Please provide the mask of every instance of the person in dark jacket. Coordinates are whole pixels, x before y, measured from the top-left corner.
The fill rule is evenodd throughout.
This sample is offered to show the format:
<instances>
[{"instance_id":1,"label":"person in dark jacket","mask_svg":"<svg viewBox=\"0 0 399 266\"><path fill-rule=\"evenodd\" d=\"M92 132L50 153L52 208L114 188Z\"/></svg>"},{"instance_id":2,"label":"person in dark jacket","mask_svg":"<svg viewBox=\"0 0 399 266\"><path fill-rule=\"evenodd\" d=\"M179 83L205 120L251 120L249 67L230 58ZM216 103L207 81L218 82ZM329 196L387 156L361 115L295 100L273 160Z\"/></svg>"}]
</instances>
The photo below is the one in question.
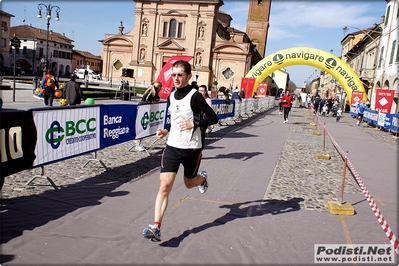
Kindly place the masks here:
<instances>
[{"instance_id":1,"label":"person in dark jacket","mask_svg":"<svg viewBox=\"0 0 399 266\"><path fill-rule=\"evenodd\" d=\"M85 100L85 98L83 94L80 86L79 83L75 82L78 77L77 75L73 74L72 73L70 81L67 82L64 93L64 98L66 98L67 104L73 106L71 105L75 105L80 104L82 99Z\"/></svg>"}]
</instances>

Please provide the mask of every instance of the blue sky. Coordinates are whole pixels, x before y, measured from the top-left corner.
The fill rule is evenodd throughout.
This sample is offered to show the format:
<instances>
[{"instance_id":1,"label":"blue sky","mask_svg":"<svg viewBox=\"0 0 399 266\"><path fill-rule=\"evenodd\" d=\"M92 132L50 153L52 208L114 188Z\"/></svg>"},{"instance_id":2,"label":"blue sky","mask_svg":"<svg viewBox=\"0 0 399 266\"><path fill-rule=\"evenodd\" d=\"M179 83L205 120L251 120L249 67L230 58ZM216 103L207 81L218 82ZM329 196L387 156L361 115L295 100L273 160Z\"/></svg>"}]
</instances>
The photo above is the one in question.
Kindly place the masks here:
<instances>
[{"instance_id":1,"label":"blue sky","mask_svg":"<svg viewBox=\"0 0 399 266\"><path fill-rule=\"evenodd\" d=\"M284 49L295 47L309 47L329 51L333 48L335 56L340 56L341 41L344 37L342 27L349 26L364 29L372 26L380 21L381 17L385 14L386 2L382 0L366 1L332 1L326 0L308 1L273 0L272 4L269 33L266 50L266 55ZM71 0L67 1L49 1L41 3L60 6L60 21L54 21L55 13L50 21L50 29L56 32L61 33L74 40L75 49L88 51L96 55L101 55L101 43L97 41L104 39L105 34L116 34L121 20L125 28L124 32L128 32L134 27L134 12L135 4L133 0L108 1L82 1ZM5 0L0 0L1 9L15 16L11 22L11 27L24 24L46 29L45 11L42 19L37 18L39 1ZM224 4L221 9L233 18L232 27L245 31L249 0L224 0ZM287 68L291 79L297 86L301 86L303 82L309 78L315 78L319 71L309 66L291 66ZM349 27L348 33L356 31L356 29Z\"/></svg>"}]
</instances>

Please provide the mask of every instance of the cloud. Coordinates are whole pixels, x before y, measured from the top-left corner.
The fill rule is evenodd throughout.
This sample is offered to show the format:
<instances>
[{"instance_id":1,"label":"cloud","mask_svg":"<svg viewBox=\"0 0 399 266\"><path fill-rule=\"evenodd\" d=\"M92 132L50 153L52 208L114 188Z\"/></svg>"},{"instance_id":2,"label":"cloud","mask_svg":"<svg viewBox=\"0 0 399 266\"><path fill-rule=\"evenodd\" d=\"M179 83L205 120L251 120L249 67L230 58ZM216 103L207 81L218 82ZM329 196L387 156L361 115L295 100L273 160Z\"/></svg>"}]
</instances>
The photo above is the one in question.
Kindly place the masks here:
<instances>
[{"instance_id":1,"label":"cloud","mask_svg":"<svg viewBox=\"0 0 399 266\"><path fill-rule=\"evenodd\" d=\"M341 28L345 25L357 25L361 26L366 25L368 26L375 22L375 16L369 16L366 14L372 10L372 5L369 3L362 3L358 2L350 4L347 2L334 2L330 3L314 2L289 2L272 2L271 17L270 22L271 26L297 28L305 27L320 28Z\"/></svg>"},{"instance_id":2,"label":"cloud","mask_svg":"<svg viewBox=\"0 0 399 266\"><path fill-rule=\"evenodd\" d=\"M377 4L386 5L376 1L362 2L338 1L338 2L308 1L272 1L270 17L269 39L289 38L295 38L300 37L305 33L299 33L312 30L323 29L341 29L347 25L351 25L355 27L364 28L370 27L373 23L377 23L375 13L372 12L374 9L373 5ZM248 14L248 2L244 1L232 1L222 6L222 10L232 16L233 20L231 26L244 32L246 28L246 22Z\"/></svg>"}]
</instances>

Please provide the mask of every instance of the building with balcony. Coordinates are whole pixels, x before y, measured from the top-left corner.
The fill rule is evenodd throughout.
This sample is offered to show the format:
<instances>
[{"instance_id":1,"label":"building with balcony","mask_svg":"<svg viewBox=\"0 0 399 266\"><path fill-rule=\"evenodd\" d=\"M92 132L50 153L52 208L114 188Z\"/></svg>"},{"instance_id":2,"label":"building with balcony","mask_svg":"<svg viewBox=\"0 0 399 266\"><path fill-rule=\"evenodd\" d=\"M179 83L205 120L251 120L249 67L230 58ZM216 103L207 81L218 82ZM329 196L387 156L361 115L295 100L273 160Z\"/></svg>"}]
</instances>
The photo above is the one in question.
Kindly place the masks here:
<instances>
[{"instance_id":1,"label":"building with balcony","mask_svg":"<svg viewBox=\"0 0 399 266\"><path fill-rule=\"evenodd\" d=\"M376 89L384 89L394 91L394 101L391 108L390 113L398 113L399 79L398 81L399 71L399 55L398 38L399 34L398 30L399 22L398 1L386 0L387 4L385 16L382 16L380 23L376 24L373 27L347 34L341 42L342 46L342 59L350 66L351 66L362 82L373 110L375 107Z\"/></svg>"},{"instance_id":2,"label":"building with balcony","mask_svg":"<svg viewBox=\"0 0 399 266\"><path fill-rule=\"evenodd\" d=\"M47 31L42 29L33 27L28 25L23 25L19 26L11 27L10 32L10 36L16 36L21 42L21 47L15 51L16 56L15 60L16 64L24 73L37 75L41 75L43 71L45 63L46 47L46 37ZM65 34L60 34L49 30L48 46L49 48L48 68L53 70L56 76L68 76L68 73L72 73L72 59L73 41L65 36ZM9 52L13 58L12 49ZM10 58L13 63L14 59Z\"/></svg>"},{"instance_id":3,"label":"building with balcony","mask_svg":"<svg viewBox=\"0 0 399 266\"><path fill-rule=\"evenodd\" d=\"M384 22L384 17L382 17L380 24L374 24L373 27L351 33L346 36L341 42L343 46L342 58L357 74L363 85L369 99L372 97L372 93L374 86L374 79L376 72L377 61L382 29L381 26Z\"/></svg>"}]
</instances>

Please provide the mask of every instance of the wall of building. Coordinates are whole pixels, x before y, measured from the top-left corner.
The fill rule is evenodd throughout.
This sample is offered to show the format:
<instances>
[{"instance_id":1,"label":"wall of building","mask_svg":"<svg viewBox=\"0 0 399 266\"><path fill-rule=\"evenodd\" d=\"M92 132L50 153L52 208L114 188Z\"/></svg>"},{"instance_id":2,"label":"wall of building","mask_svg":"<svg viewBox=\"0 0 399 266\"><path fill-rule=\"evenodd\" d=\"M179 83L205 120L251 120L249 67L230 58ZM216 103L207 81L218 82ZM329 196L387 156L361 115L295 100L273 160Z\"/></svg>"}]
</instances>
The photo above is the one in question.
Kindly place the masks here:
<instances>
[{"instance_id":1,"label":"wall of building","mask_svg":"<svg viewBox=\"0 0 399 266\"><path fill-rule=\"evenodd\" d=\"M102 57L104 63L103 68L103 77L114 82L121 79L121 70L114 67L115 62L120 63L121 68L130 68L134 70L135 82L143 85L152 83L158 77L164 64L174 55L181 55L192 56L193 76L198 75L198 84L204 84L212 88L214 81L218 82L218 87L223 86L227 87L240 85L241 79L249 69L251 60L251 43L246 33L222 26L230 24L231 17L221 11L220 15L223 19L223 25L218 21L220 1L216 0L184 2L178 3L172 1L150 2L137 0L135 10L135 21L133 29L125 34L123 24L119 28L119 34L106 35L103 42ZM181 23L181 36L169 37L167 29L164 37L165 30L164 25L169 25L173 19L177 24Z\"/></svg>"}]
</instances>

